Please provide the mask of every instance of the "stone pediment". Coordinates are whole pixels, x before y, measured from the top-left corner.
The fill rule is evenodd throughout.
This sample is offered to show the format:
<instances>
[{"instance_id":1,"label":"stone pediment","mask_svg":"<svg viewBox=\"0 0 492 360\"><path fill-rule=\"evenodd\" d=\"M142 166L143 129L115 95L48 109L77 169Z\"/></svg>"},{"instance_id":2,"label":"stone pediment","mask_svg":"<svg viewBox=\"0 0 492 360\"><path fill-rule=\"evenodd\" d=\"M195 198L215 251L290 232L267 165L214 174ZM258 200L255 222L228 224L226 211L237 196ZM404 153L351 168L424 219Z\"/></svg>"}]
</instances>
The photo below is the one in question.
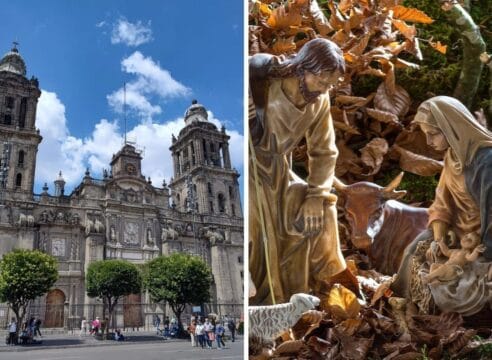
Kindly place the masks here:
<instances>
[{"instance_id":1,"label":"stone pediment","mask_svg":"<svg viewBox=\"0 0 492 360\"><path fill-rule=\"evenodd\" d=\"M140 204L143 203L151 203L155 190L152 186L143 180L132 178L121 178L110 182L107 186L106 191L108 195L107 197L116 200L124 202Z\"/></svg>"}]
</instances>

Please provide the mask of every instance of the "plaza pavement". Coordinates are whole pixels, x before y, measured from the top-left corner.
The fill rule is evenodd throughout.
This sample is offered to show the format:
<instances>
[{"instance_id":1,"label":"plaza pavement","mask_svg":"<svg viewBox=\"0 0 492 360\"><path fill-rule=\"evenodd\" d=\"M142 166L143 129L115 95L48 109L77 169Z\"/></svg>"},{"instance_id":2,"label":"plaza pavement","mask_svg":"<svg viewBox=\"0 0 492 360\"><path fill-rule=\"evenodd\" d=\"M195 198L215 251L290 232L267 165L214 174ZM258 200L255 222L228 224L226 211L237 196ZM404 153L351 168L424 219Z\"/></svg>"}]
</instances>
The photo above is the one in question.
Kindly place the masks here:
<instances>
[{"instance_id":1,"label":"plaza pavement","mask_svg":"<svg viewBox=\"0 0 492 360\"><path fill-rule=\"evenodd\" d=\"M127 340L123 342L118 342L111 340L97 340L89 335L67 334L47 335L40 339L43 344L9 346L5 344L4 338L0 346L0 360L7 360L26 359L26 355L29 359L44 360L69 359L74 360L98 359L111 360L124 360L128 359L137 360L170 359L175 360L198 359L243 359L243 337L239 336L235 342L226 341L226 349L203 349L191 346L191 341L184 339L170 339L166 340L152 332L123 332Z\"/></svg>"}]
</instances>

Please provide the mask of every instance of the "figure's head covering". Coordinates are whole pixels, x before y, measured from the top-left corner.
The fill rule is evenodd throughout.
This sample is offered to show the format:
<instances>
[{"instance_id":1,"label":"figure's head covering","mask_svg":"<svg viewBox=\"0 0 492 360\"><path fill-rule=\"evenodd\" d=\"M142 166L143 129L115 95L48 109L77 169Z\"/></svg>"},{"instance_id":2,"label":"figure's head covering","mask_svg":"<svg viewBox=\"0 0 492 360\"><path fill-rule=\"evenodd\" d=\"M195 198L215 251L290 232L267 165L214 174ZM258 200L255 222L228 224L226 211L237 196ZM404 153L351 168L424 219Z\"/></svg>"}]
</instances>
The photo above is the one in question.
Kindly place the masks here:
<instances>
[{"instance_id":1,"label":"figure's head covering","mask_svg":"<svg viewBox=\"0 0 492 360\"><path fill-rule=\"evenodd\" d=\"M441 130L452 150L452 154L455 161L454 167L457 172L461 173L464 167L472 161L478 149L485 147L492 147L492 133L482 126L462 103L454 98L446 96L437 96L424 101L420 106L413 122L419 124L423 123Z\"/></svg>"}]
</instances>

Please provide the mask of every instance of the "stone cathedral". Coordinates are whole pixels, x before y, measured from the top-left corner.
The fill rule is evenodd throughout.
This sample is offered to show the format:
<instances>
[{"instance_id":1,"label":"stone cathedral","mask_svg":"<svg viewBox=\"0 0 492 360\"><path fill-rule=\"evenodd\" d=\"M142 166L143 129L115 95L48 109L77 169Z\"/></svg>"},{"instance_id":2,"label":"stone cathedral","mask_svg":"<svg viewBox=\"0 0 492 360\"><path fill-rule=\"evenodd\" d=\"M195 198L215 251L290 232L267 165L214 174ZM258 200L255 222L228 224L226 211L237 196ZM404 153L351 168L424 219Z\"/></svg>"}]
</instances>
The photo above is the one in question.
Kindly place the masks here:
<instances>
[{"instance_id":1,"label":"stone cathedral","mask_svg":"<svg viewBox=\"0 0 492 360\"><path fill-rule=\"evenodd\" d=\"M15 45L0 61L0 256L15 248L38 249L56 257L59 263L59 279L53 289L35 302L36 312L44 321L45 327L66 327L69 323L78 325L82 317L94 319L97 300L86 297L85 289L85 271L91 261L118 258L141 264L157 256L178 252L184 252L200 256L210 265L213 275L212 302L206 310L240 316L242 312L243 294L243 221L238 180L239 174L231 165L226 131L208 122L206 109L195 101L186 111L184 127L176 137L172 135L172 154L174 175L170 182L157 187L141 173L142 152L133 144L126 142L113 157L101 180L93 178L88 170L78 186L69 194L65 193L62 173L55 177L51 193L46 183L41 194L33 194L37 152L43 136L35 125L37 101L41 93L37 78L27 78L25 64ZM124 298L123 307L117 315L120 326L141 326L150 322L156 307L145 292ZM130 304L147 304L135 308Z\"/></svg>"}]
</instances>

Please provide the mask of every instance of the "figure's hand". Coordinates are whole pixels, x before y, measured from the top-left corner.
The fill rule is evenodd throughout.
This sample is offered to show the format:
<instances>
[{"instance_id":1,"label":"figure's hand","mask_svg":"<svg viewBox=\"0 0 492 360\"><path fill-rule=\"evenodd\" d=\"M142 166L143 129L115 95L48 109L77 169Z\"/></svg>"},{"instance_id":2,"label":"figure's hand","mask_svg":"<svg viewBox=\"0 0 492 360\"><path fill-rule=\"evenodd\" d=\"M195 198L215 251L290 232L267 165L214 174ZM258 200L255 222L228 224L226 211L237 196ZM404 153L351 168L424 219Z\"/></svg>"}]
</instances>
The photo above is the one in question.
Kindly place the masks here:
<instances>
[{"instance_id":1,"label":"figure's hand","mask_svg":"<svg viewBox=\"0 0 492 360\"><path fill-rule=\"evenodd\" d=\"M483 244L481 244L477 246L474 250L474 252L478 253L482 253L486 250L486 246Z\"/></svg>"},{"instance_id":2,"label":"figure's hand","mask_svg":"<svg viewBox=\"0 0 492 360\"><path fill-rule=\"evenodd\" d=\"M296 221L302 218L304 221L304 233L307 235L313 235L319 232L323 229L323 217L324 219L323 205L324 199L317 197L310 197L305 199L303 205L302 205L296 218Z\"/></svg>"}]
</instances>

